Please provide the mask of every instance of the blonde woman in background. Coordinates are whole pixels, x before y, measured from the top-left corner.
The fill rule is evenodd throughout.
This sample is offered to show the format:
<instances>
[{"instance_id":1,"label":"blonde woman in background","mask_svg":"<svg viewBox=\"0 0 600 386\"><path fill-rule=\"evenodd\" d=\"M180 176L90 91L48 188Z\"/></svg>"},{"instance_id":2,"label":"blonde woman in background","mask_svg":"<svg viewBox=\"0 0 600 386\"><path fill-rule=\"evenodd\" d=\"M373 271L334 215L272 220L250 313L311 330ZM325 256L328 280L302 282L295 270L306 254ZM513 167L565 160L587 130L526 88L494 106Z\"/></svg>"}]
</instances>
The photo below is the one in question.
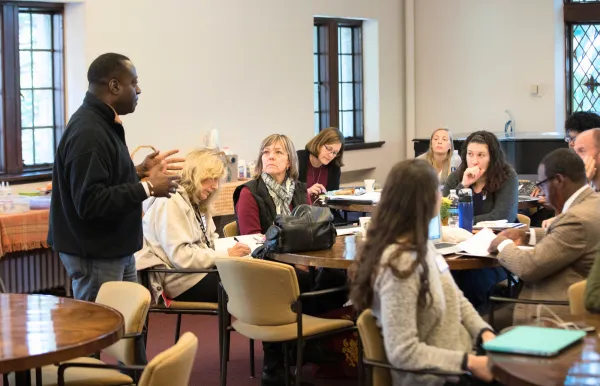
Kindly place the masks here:
<instances>
[{"instance_id":1,"label":"blonde woman in background","mask_svg":"<svg viewBox=\"0 0 600 386\"><path fill-rule=\"evenodd\" d=\"M217 257L235 256L240 257L250 254L250 248L246 245L239 242L225 252L215 252L214 241L218 236L211 214L211 204L218 192L219 182L226 174L226 167L220 155L213 150L206 149L193 151L186 156L178 189L170 198L150 198L146 204L145 213L143 220L144 247L135 254L137 271L152 267L187 269L207 269L212 268ZM207 274L154 274L151 280L155 301L163 292L166 298L180 301L217 302L218 277L216 273Z\"/></svg>"},{"instance_id":2,"label":"blonde woman in background","mask_svg":"<svg viewBox=\"0 0 600 386\"><path fill-rule=\"evenodd\" d=\"M450 161L454 151L452 134L448 128L437 128L432 134L430 138L430 145L428 151L416 158L425 160L434 167L438 174L440 184L444 184L450 172Z\"/></svg>"}]
</instances>

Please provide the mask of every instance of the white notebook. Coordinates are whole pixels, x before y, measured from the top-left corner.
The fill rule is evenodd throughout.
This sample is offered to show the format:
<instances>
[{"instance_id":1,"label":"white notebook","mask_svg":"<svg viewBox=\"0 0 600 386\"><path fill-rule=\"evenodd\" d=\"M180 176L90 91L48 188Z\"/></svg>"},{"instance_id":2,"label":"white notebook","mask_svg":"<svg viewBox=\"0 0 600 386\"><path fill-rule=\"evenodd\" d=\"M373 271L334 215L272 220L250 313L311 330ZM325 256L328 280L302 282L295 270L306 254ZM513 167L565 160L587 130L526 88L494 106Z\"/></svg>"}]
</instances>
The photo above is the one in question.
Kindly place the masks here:
<instances>
[{"instance_id":1,"label":"white notebook","mask_svg":"<svg viewBox=\"0 0 600 386\"><path fill-rule=\"evenodd\" d=\"M216 251L226 251L237 243L236 238L240 242L246 244L250 249L252 253L256 248L264 243L264 235L258 234L253 235L247 235L231 237L215 239L214 242Z\"/></svg>"}]
</instances>

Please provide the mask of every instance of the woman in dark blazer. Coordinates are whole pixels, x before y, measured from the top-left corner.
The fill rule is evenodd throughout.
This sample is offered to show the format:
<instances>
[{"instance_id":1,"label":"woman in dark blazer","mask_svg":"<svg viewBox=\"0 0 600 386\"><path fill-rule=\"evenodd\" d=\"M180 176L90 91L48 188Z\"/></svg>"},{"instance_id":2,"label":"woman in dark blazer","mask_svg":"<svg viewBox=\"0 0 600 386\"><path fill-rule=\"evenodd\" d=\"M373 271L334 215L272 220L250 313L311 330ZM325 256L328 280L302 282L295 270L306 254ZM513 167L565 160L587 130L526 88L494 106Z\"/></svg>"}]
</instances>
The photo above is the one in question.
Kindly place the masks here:
<instances>
[{"instance_id":1,"label":"woman in dark blazer","mask_svg":"<svg viewBox=\"0 0 600 386\"><path fill-rule=\"evenodd\" d=\"M314 191L322 193L339 189L344 148L344 138L341 132L335 128L328 128L323 130L306 144L305 150L301 150L297 151L299 167L299 181L306 183L308 189L315 187Z\"/></svg>"}]
</instances>

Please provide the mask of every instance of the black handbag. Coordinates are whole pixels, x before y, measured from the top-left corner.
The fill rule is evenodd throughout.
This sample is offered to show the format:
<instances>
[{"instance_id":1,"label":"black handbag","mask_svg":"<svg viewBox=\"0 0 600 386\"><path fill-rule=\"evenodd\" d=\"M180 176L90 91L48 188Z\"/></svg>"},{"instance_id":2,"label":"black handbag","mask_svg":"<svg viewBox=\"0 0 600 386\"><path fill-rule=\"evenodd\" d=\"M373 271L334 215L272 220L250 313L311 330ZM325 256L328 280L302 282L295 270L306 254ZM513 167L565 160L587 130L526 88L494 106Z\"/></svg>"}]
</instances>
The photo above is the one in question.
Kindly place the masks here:
<instances>
[{"instance_id":1,"label":"black handbag","mask_svg":"<svg viewBox=\"0 0 600 386\"><path fill-rule=\"evenodd\" d=\"M254 257L263 258L268 258L268 254L273 253L290 253L297 252L329 249L334 245L336 236L336 230L333 224L333 215L328 207L318 207L303 204L298 206L292 211L291 215L278 215L275 220L273 225L269 227L265 235L265 242L262 248L257 249L253 254Z\"/></svg>"}]
</instances>

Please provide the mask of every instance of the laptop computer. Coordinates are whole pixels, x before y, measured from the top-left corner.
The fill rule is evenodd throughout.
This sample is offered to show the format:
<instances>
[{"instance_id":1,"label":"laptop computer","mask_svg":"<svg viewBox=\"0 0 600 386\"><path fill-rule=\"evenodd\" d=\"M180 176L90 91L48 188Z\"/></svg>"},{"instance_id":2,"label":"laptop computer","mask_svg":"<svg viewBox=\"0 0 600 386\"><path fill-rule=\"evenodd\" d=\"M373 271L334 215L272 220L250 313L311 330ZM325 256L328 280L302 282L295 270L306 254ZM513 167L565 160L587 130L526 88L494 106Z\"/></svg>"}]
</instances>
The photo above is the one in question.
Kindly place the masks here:
<instances>
[{"instance_id":1,"label":"laptop computer","mask_svg":"<svg viewBox=\"0 0 600 386\"><path fill-rule=\"evenodd\" d=\"M453 254L459 252L461 249L454 243L442 242L442 234L441 221L440 216L437 216L431 220L429 226L429 238L433 243L436 248L440 254L445 255Z\"/></svg>"},{"instance_id":2,"label":"laptop computer","mask_svg":"<svg viewBox=\"0 0 600 386\"><path fill-rule=\"evenodd\" d=\"M500 335L494 339L483 343L482 347L488 351L516 354L521 354L546 357L557 355L561 351L582 339L587 333L581 330L569 330L554 328L531 326L516 326L509 331Z\"/></svg>"}]
</instances>

